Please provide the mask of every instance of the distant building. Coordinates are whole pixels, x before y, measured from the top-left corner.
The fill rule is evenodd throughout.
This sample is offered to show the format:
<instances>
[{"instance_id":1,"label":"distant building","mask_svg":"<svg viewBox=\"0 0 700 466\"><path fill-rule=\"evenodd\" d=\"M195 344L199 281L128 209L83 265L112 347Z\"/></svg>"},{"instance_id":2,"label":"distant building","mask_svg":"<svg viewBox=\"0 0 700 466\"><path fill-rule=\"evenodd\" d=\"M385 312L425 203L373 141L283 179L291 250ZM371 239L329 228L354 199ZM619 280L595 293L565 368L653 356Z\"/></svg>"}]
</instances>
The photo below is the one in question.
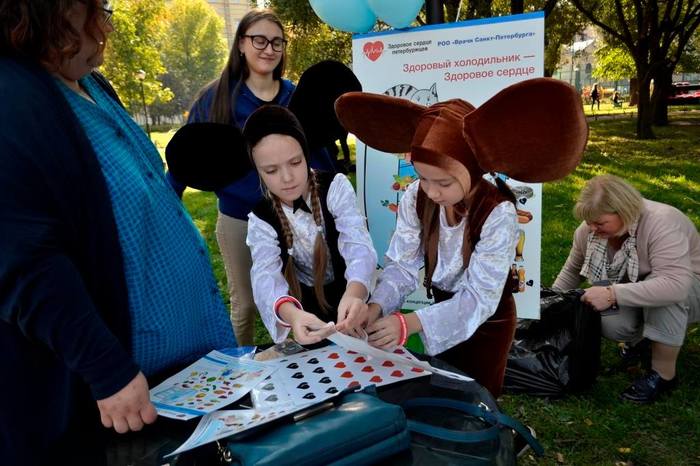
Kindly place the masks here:
<instances>
[{"instance_id":1,"label":"distant building","mask_svg":"<svg viewBox=\"0 0 700 466\"><path fill-rule=\"evenodd\" d=\"M233 42L238 25L242 17L252 8L249 0L207 0L207 3L212 6L215 10L225 21L225 34L229 48L230 48Z\"/></svg>"},{"instance_id":2,"label":"distant building","mask_svg":"<svg viewBox=\"0 0 700 466\"><path fill-rule=\"evenodd\" d=\"M576 88L586 99L594 83L598 83L603 93L604 98L611 97L614 90L618 90L623 96L630 92L630 78L613 81L595 79L592 74L597 65L595 51L604 45L603 37L599 29L593 26L588 26L585 30L575 36L574 41L570 44L562 47L558 68L554 72L553 77L567 82ZM674 73L672 82L700 82L700 73Z\"/></svg>"},{"instance_id":3,"label":"distant building","mask_svg":"<svg viewBox=\"0 0 700 466\"><path fill-rule=\"evenodd\" d=\"M594 53L602 44L602 39L597 29L592 26L588 26L582 33L576 35L572 44L563 47L561 53L559 65L553 76L567 82L580 91L586 89L590 89L596 80L592 75L596 60Z\"/></svg>"}]
</instances>

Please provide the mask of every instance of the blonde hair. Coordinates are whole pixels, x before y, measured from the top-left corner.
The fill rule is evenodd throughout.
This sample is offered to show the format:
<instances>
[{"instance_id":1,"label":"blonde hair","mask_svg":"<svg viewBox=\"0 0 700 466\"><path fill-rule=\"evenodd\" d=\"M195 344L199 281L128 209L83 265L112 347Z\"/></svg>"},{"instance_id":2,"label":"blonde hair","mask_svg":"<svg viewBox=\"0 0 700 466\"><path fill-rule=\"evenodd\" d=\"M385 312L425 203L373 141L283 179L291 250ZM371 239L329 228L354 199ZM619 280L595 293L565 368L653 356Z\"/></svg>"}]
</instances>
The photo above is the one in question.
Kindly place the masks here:
<instances>
[{"instance_id":1,"label":"blonde hair","mask_svg":"<svg viewBox=\"0 0 700 466\"><path fill-rule=\"evenodd\" d=\"M613 175L606 174L597 176L589 180L581 191L579 198L574 208L574 214L577 219L588 222L596 221L602 214L617 214L621 219L626 229L633 224L639 217L643 208L643 199L638 190L622 179Z\"/></svg>"}]
</instances>

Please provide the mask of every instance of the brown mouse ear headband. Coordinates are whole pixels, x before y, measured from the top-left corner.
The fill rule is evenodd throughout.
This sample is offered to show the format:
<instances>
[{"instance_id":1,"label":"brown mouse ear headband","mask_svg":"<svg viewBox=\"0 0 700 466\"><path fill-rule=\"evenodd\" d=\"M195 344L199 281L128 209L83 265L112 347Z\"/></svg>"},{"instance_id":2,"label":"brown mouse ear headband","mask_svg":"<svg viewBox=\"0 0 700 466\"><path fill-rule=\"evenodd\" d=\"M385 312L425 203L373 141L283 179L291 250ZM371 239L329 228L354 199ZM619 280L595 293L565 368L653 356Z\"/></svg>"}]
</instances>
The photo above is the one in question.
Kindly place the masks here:
<instances>
[{"instance_id":1,"label":"brown mouse ear headband","mask_svg":"<svg viewBox=\"0 0 700 466\"><path fill-rule=\"evenodd\" d=\"M480 166L486 171L497 171L523 182L544 182L563 178L574 170L581 160L588 137L588 127L579 95L573 87L561 81L549 78L538 78L518 83L505 88L474 111L464 117L463 134L475 155Z\"/></svg>"}]
</instances>

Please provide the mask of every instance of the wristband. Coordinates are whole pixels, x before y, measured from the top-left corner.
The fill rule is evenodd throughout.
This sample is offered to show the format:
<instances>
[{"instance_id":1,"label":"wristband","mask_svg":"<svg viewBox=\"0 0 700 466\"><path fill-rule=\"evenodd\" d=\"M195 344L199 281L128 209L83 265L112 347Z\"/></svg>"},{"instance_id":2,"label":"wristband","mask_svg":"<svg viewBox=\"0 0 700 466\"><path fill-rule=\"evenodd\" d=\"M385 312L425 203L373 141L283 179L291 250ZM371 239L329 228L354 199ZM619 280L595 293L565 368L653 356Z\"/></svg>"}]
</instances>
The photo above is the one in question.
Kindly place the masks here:
<instances>
[{"instance_id":1,"label":"wristband","mask_svg":"<svg viewBox=\"0 0 700 466\"><path fill-rule=\"evenodd\" d=\"M408 337L408 332L406 320L402 313L400 311L396 311L392 314L398 318L400 323L400 335L398 345L401 346L405 345Z\"/></svg>"},{"instance_id":2,"label":"wristband","mask_svg":"<svg viewBox=\"0 0 700 466\"><path fill-rule=\"evenodd\" d=\"M294 304L298 309L302 309L301 303L295 298L291 296L285 296L280 298L275 302L274 307L274 312L278 322L282 326L287 328L291 328L291 325L286 322L280 317L279 313L279 309L281 305L288 302Z\"/></svg>"}]
</instances>

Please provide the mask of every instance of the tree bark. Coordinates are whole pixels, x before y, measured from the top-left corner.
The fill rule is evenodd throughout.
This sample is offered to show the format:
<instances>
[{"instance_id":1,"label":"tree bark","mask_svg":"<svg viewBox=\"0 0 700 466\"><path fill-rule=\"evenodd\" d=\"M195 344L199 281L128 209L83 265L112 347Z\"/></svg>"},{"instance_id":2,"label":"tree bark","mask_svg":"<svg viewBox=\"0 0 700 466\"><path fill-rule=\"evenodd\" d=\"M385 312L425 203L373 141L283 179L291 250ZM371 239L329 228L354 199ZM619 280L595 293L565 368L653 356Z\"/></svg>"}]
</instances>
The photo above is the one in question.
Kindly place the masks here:
<instances>
[{"instance_id":1,"label":"tree bark","mask_svg":"<svg viewBox=\"0 0 700 466\"><path fill-rule=\"evenodd\" d=\"M654 91L651 97L651 101L653 108L653 124L657 126L667 126L669 121L668 116L668 96L670 95L672 86L672 70L667 67L662 67L654 77Z\"/></svg>"},{"instance_id":2,"label":"tree bark","mask_svg":"<svg viewBox=\"0 0 700 466\"><path fill-rule=\"evenodd\" d=\"M639 84L638 93L639 97L638 104L638 114L636 132L637 139L654 139L655 137L652 127L653 117L653 108L650 99L650 79L646 73L636 76Z\"/></svg>"},{"instance_id":3,"label":"tree bark","mask_svg":"<svg viewBox=\"0 0 700 466\"><path fill-rule=\"evenodd\" d=\"M630 79L629 97L630 95L629 106L636 106L639 101L639 97L638 92L639 84L637 79L638 78L634 77Z\"/></svg>"}]
</instances>

